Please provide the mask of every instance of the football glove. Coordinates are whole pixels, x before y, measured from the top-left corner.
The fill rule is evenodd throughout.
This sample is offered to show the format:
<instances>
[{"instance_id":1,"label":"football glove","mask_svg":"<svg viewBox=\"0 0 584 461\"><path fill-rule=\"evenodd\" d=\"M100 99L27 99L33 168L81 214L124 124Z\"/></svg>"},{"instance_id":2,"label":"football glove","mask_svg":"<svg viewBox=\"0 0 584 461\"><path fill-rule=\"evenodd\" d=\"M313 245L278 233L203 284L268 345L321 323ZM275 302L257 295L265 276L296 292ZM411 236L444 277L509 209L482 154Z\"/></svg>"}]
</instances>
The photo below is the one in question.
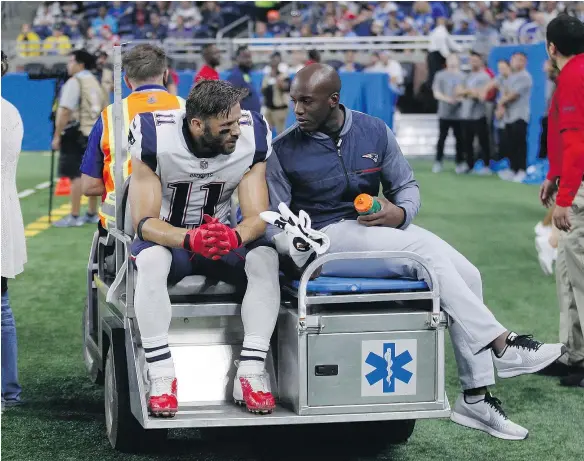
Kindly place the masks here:
<instances>
[{"instance_id":1,"label":"football glove","mask_svg":"<svg viewBox=\"0 0 584 461\"><path fill-rule=\"evenodd\" d=\"M277 251L282 254L288 254L297 266L301 268L307 264L312 256L325 254L330 246L330 240L328 236L322 232L311 229L311 220L307 213L300 209L298 216L291 212L286 203L280 203L278 209L280 213L269 211L260 213L260 216L264 221L277 227L285 231L278 234L274 237L274 241Z\"/></svg>"},{"instance_id":2,"label":"football glove","mask_svg":"<svg viewBox=\"0 0 584 461\"><path fill-rule=\"evenodd\" d=\"M209 259L216 260L227 254L232 250L241 247L241 239L238 233L233 229L219 222L218 219L205 214L203 217L205 223L194 229L188 231L184 240L183 247L187 250L196 254L199 254Z\"/></svg>"}]
</instances>

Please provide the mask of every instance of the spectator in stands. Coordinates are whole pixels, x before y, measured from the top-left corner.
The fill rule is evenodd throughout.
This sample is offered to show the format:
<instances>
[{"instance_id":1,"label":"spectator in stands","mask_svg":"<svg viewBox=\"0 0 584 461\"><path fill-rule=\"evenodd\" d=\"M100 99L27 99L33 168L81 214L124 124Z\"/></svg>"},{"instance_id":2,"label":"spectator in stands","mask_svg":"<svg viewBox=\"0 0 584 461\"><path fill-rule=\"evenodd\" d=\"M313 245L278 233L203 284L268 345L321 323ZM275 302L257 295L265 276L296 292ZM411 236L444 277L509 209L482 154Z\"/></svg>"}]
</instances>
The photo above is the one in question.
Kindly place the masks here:
<instances>
[{"instance_id":1,"label":"spectator in stands","mask_svg":"<svg viewBox=\"0 0 584 461\"><path fill-rule=\"evenodd\" d=\"M529 14L530 21L521 26L518 32L519 43L536 43L545 40L545 30L546 26L544 13L539 12L536 8L531 8Z\"/></svg>"},{"instance_id":2,"label":"spectator in stands","mask_svg":"<svg viewBox=\"0 0 584 461\"><path fill-rule=\"evenodd\" d=\"M192 39L193 35L193 30L185 26L184 20L182 16L174 16L174 22L171 22L171 27L168 33L168 37L174 39Z\"/></svg>"},{"instance_id":3,"label":"spectator in stands","mask_svg":"<svg viewBox=\"0 0 584 461\"><path fill-rule=\"evenodd\" d=\"M365 4L361 6L360 12L353 29L357 36L369 36L371 31L371 27L373 22L373 10L370 6Z\"/></svg>"},{"instance_id":4,"label":"spectator in stands","mask_svg":"<svg viewBox=\"0 0 584 461\"><path fill-rule=\"evenodd\" d=\"M175 10L172 16L171 21L171 25L177 25L177 18L182 17L184 21L184 25L186 29L191 29L195 27L200 25L202 20L202 16L199 10L193 2L185 1L181 1L179 5Z\"/></svg>"},{"instance_id":5,"label":"spectator in stands","mask_svg":"<svg viewBox=\"0 0 584 461\"><path fill-rule=\"evenodd\" d=\"M255 31L253 34L253 38L273 38L274 36L270 31L269 33L266 23L260 21L256 21L255 26Z\"/></svg>"},{"instance_id":6,"label":"spectator in stands","mask_svg":"<svg viewBox=\"0 0 584 461\"><path fill-rule=\"evenodd\" d=\"M90 131L103 109L109 101L104 100L103 93L99 82L91 72L95 66L95 58L85 50L76 50L70 54L67 67L70 77L62 88L55 123L55 130L52 142L52 149L60 150L59 163L59 176L71 178L71 214L54 223L54 227L75 227L98 222L96 197L90 198L88 210L84 217L80 216L80 205L82 193L80 167Z\"/></svg>"},{"instance_id":7,"label":"spectator in stands","mask_svg":"<svg viewBox=\"0 0 584 461\"><path fill-rule=\"evenodd\" d=\"M290 24L288 30L288 37L297 38L301 36L301 30L303 23L302 14L297 10L292 10L291 15Z\"/></svg>"},{"instance_id":8,"label":"spectator in stands","mask_svg":"<svg viewBox=\"0 0 584 461\"><path fill-rule=\"evenodd\" d=\"M143 1L136 1L134 6L131 8L130 12L132 19L132 24L136 27L142 27L147 23L149 15L151 8L147 4L147 2ZM189 1L185 3L190 3Z\"/></svg>"},{"instance_id":9,"label":"spectator in stands","mask_svg":"<svg viewBox=\"0 0 584 461\"><path fill-rule=\"evenodd\" d=\"M559 14L558 13L556 2L550 1L544 1L546 2L541 2L541 3L543 10L544 20L546 25Z\"/></svg>"},{"instance_id":10,"label":"spectator in stands","mask_svg":"<svg viewBox=\"0 0 584 461\"><path fill-rule=\"evenodd\" d=\"M21 33L17 37L17 48L19 56L23 57L27 57L40 56L41 44L41 40L39 36L35 32L30 29L30 24L24 23L21 27Z\"/></svg>"},{"instance_id":11,"label":"spectator in stands","mask_svg":"<svg viewBox=\"0 0 584 461\"><path fill-rule=\"evenodd\" d=\"M264 99L265 115L266 119L271 127L275 127L278 134L284 131L286 120L288 114L290 83L289 74L281 72L280 67L282 63L280 52L275 52L271 55L270 62L270 72L265 74L261 86L262 92Z\"/></svg>"},{"instance_id":12,"label":"spectator in stands","mask_svg":"<svg viewBox=\"0 0 584 461\"><path fill-rule=\"evenodd\" d=\"M460 29L463 23L471 24L475 17L475 13L469 1L464 2L460 2L457 7L453 11L451 18L455 29Z\"/></svg>"},{"instance_id":13,"label":"spectator in stands","mask_svg":"<svg viewBox=\"0 0 584 461\"><path fill-rule=\"evenodd\" d=\"M100 50L105 51L108 55L112 53L113 46L118 44L120 41L120 37L112 32L108 25L103 25L100 30L101 41Z\"/></svg>"},{"instance_id":14,"label":"spectator in stands","mask_svg":"<svg viewBox=\"0 0 584 461\"><path fill-rule=\"evenodd\" d=\"M501 26L501 33L503 41L508 41L512 43L518 39L519 30L527 21L523 18L518 17L517 8L513 5L509 5L506 14L506 18L503 22Z\"/></svg>"},{"instance_id":15,"label":"spectator in stands","mask_svg":"<svg viewBox=\"0 0 584 461\"><path fill-rule=\"evenodd\" d=\"M471 72L467 75L455 94L459 97L463 98L460 109L461 127L468 168L472 171L475 166L474 141L478 137L481 154L481 161L476 163L475 173L481 175L487 175L492 173L489 167L490 161L490 138L488 129L486 105L483 94L483 89L489 83L490 79L489 75L485 72L485 68L482 56L476 53L472 53L470 59Z\"/></svg>"},{"instance_id":16,"label":"spectator in stands","mask_svg":"<svg viewBox=\"0 0 584 461\"><path fill-rule=\"evenodd\" d=\"M103 25L107 25L115 34L117 31L118 26L117 21L114 17L109 15L106 6L101 6L99 9L98 17L94 18L91 23L91 27L97 30L99 30Z\"/></svg>"},{"instance_id":17,"label":"spectator in stands","mask_svg":"<svg viewBox=\"0 0 584 461\"><path fill-rule=\"evenodd\" d=\"M122 16L131 12L129 7L124 1L123 5L121 1L114 1L111 6L108 10L107 14L117 20Z\"/></svg>"},{"instance_id":18,"label":"spectator in stands","mask_svg":"<svg viewBox=\"0 0 584 461\"><path fill-rule=\"evenodd\" d=\"M431 7L429 2L425 1L415 1L412 10L415 26L418 30L422 30L425 27L431 28L434 22L431 12Z\"/></svg>"},{"instance_id":19,"label":"spectator in stands","mask_svg":"<svg viewBox=\"0 0 584 461\"><path fill-rule=\"evenodd\" d=\"M46 30L47 32L44 36L50 35L50 28L54 25L58 18L61 14L60 8L57 2L46 1L40 4L36 12L36 15L33 21L33 25L35 28L39 28L39 30Z\"/></svg>"},{"instance_id":20,"label":"spectator in stands","mask_svg":"<svg viewBox=\"0 0 584 461\"><path fill-rule=\"evenodd\" d=\"M452 39L450 32L452 29L452 23L448 21L446 17L439 17L436 21L437 26L430 35L430 44L428 48L427 64L428 66L428 76L427 85L431 87L436 73L444 68L446 60L451 53L457 53L462 51L461 47Z\"/></svg>"},{"instance_id":21,"label":"spectator in stands","mask_svg":"<svg viewBox=\"0 0 584 461\"><path fill-rule=\"evenodd\" d=\"M477 27L474 35L475 39L472 48L473 51L483 56L488 56L492 48L493 47L499 44L499 35L496 29L493 25L493 20L492 13L488 10L484 13L476 16L476 21Z\"/></svg>"},{"instance_id":22,"label":"spectator in stands","mask_svg":"<svg viewBox=\"0 0 584 461\"><path fill-rule=\"evenodd\" d=\"M44 41L43 49L45 50L46 54L53 55L67 55L72 47L70 40L63 32L63 24L57 24L53 26L52 35L46 38Z\"/></svg>"},{"instance_id":23,"label":"spectator in stands","mask_svg":"<svg viewBox=\"0 0 584 461\"><path fill-rule=\"evenodd\" d=\"M63 2L61 8L62 12L61 13L60 22L64 24L66 29L65 33L72 39L76 39L81 36L81 32L79 28L79 21L78 6L76 2Z\"/></svg>"},{"instance_id":24,"label":"spectator in stands","mask_svg":"<svg viewBox=\"0 0 584 461\"><path fill-rule=\"evenodd\" d=\"M2 223L1 240L1 264L0 268L1 282L1 399L2 411L7 407L19 405L22 403L21 395L22 389L19 382L18 373L17 334L8 292L8 278L12 279L24 271L24 265L27 261L27 255L23 219L16 186L16 176L18 160L21 151L23 135L23 123L18 110L9 102L2 97L1 102L1 147L2 161L0 190L0 219ZM2 51L1 72L2 78L8 70L8 61L6 55Z\"/></svg>"},{"instance_id":25,"label":"spectator in stands","mask_svg":"<svg viewBox=\"0 0 584 461\"><path fill-rule=\"evenodd\" d=\"M195 76L194 81L195 84L204 79L211 80L220 80L219 72L215 69L220 65L221 57L221 53L217 45L211 43L203 45L202 50L202 56L205 64L201 68Z\"/></svg>"},{"instance_id":26,"label":"spectator in stands","mask_svg":"<svg viewBox=\"0 0 584 461\"><path fill-rule=\"evenodd\" d=\"M289 28L288 24L281 20L279 11L275 10L269 10L267 14L267 28L270 33L275 37L285 37L287 34Z\"/></svg>"},{"instance_id":27,"label":"spectator in stands","mask_svg":"<svg viewBox=\"0 0 584 461\"><path fill-rule=\"evenodd\" d=\"M339 68L339 72L360 72L363 70L363 66L359 63L355 61L355 51L351 50L346 50L344 53L344 64Z\"/></svg>"},{"instance_id":28,"label":"spectator in stands","mask_svg":"<svg viewBox=\"0 0 584 461\"><path fill-rule=\"evenodd\" d=\"M100 49L102 45L102 41L101 38L97 37L94 29L90 27L86 30L86 36L84 42L84 48L91 54L96 54Z\"/></svg>"},{"instance_id":29,"label":"spectator in stands","mask_svg":"<svg viewBox=\"0 0 584 461\"><path fill-rule=\"evenodd\" d=\"M250 73L253 67L252 53L247 46L241 46L237 49L235 58L237 65L233 68L231 70L227 80L235 86L241 88L247 88L249 92L247 96L241 101L241 109L248 110L259 112L261 111L261 106L260 97L252 82Z\"/></svg>"},{"instance_id":30,"label":"spectator in stands","mask_svg":"<svg viewBox=\"0 0 584 461\"><path fill-rule=\"evenodd\" d=\"M453 131L456 143L456 173L460 174L468 171L468 165L464 164L463 151L463 139L461 130L460 109L460 100L456 96L456 88L463 83L465 76L460 70L459 57L455 54L450 54L446 60L447 68L438 72L435 77L432 88L434 97L438 102L439 136L437 146L436 160L432 171L435 173L442 171L442 165L444 154L444 145L450 129Z\"/></svg>"},{"instance_id":31,"label":"spectator in stands","mask_svg":"<svg viewBox=\"0 0 584 461\"><path fill-rule=\"evenodd\" d=\"M522 182L526 175L527 151L527 128L530 116L530 101L532 85L532 76L526 71L527 56L521 52L516 52L511 59L511 66L512 72L507 81L508 90L498 102L497 110L504 113L505 127L509 144L511 167L511 172L500 172L499 175L502 179Z\"/></svg>"},{"instance_id":32,"label":"spectator in stands","mask_svg":"<svg viewBox=\"0 0 584 461\"><path fill-rule=\"evenodd\" d=\"M171 3L168 1L157 1L154 9L157 13L159 15L161 24L167 27L169 26L172 13L171 10Z\"/></svg>"},{"instance_id":33,"label":"spectator in stands","mask_svg":"<svg viewBox=\"0 0 584 461\"><path fill-rule=\"evenodd\" d=\"M162 41L167 38L168 31L167 27L161 24L160 16L155 11L150 14L150 23L137 30L134 35L136 39L157 40Z\"/></svg>"},{"instance_id":34,"label":"spectator in stands","mask_svg":"<svg viewBox=\"0 0 584 461\"><path fill-rule=\"evenodd\" d=\"M388 74L388 83L393 92L401 95L404 91L404 78L405 78L403 69L400 63L396 60L392 59L389 53L385 51L373 54L378 57L373 65L366 69L366 72L376 72Z\"/></svg>"},{"instance_id":35,"label":"spectator in stands","mask_svg":"<svg viewBox=\"0 0 584 461\"><path fill-rule=\"evenodd\" d=\"M330 14L325 17L324 23L320 31L320 35L334 37L339 33L339 28L337 27L337 23L336 19L334 15Z\"/></svg>"},{"instance_id":36,"label":"spectator in stands","mask_svg":"<svg viewBox=\"0 0 584 461\"><path fill-rule=\"evenodd\" d=\"M224 21L220 13L220 7L217 2L211 1L207 1L203 3L202 11L203 23L208 27L212 34L214 37L220 29L224 27Z\"/></svg>"}]
</instances>

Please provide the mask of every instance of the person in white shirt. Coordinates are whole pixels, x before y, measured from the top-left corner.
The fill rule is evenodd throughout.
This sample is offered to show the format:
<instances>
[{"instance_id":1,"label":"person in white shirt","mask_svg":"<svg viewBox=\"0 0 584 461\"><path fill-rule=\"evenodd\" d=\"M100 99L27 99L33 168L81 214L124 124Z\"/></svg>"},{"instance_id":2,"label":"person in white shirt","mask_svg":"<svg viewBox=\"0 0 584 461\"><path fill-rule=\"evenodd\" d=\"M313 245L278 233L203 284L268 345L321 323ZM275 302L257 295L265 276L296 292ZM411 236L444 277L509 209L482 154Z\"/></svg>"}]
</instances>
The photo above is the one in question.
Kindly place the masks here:
<instances>
[{"instance_id":1,"label":"person in white shirt","mask_svg":"<svg viewBox=\"0 0 584 461\"><path fill-rule=\"evenodd\" d=\"M444 17L440 17L436 19L436 28L429 34L430 43L428 50L427 62L428 66L428 78L427 85L431 87L436 73L444 68L448 57L452 53L460 53L463 49L453 39L450 33L454 25Z\"/></svg>"},{"instance_id":2,"label":"person in white shirt","mask_svg":"<svg viewBox=\"0 0 584 461\"><path fill-rule=\"evenodd\" d=\"M501 34L504 41L511 43L515 43L518 39L519 33L519 29L525 24L526 20L517 16L517 11L514 6L510 6L507 11L506 18L503 22L501 26Z\"/></svg>"},{"instance_id":3,"label":"person in white shirt","mask_svg":"<svg viewBox=\"0 0 584 461\"><path fill-rule=\"evenodd\" d=\"M403 94L404 90L404 71L400 63L394 59L390 59L389 53L384 51L380 53L374 53L374 56L376 56L374 64L366 68L365 72L372 73L386 73L389 78L389 85L392 90L393 91L398 94Z\"/></svg>"},{"instance_id":4,"label":"person in white shirt","mask_svg":"<svg viewBox=\"0 0 584 461\"><path fill-rule=\"evenodd\" d=\"M16 171L23 138L23 125L21 117L17 109L9 102L2 97L1 102L2 117L1 138L2 166L1 171L1 246L1 293L1 396L2 408L21 404L21 387L18 380L16 327L9 300L7 278L14 278L24 270L24 265L27 261L27 256L22 215L16 187ZM6 55L2 52L1 76L4 76L8 69L8 63Z\"/></svg>"}]
</instances>

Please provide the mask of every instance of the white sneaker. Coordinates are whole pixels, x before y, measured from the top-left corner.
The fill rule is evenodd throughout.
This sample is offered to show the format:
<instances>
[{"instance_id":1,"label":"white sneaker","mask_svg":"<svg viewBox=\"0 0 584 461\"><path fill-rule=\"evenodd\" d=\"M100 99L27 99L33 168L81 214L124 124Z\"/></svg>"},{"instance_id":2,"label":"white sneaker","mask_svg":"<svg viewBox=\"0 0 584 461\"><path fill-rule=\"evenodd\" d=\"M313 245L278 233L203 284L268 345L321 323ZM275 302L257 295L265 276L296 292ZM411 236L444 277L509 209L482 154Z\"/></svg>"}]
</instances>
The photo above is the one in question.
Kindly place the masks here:
<instances>
[{"instance_id":1,"label":"white sneaker","mask_svg":"<svg viewBox=\"0 0 584 461\"><path fill-rule=\"evenodd\" d=\"M440 173L442 170L442 163L440 162L436 162L433 164L432 171L434 173Z\"/></svg>"},{"instance_id":2,"label":"white sneaker","mask_svg":"<svg viewBox=\"0 0 584 461\"><path fill-rule=\"evenodd\" d=\"M465 163L461 163L456 166L455 171L456 174L464 174L468 172L469 170L469 168L467 164Z\"/></svg>"},{"instance_id":3,"label":"white sneaker","mask_svg":"<svg viewBox=\"0 0 584 461\"><path fill-rule=\"evenodd\" d=\"M535 340L531 335L521 335L511 332L506 339L506 346L501 355L499 357L492 349L492 357L497 373L500 378L506 378L518 376L524 374L534 373L544 368L555 361L565 353L566 349L564 345L560 343L556 344L545 344Z\"/></svg>"},{"instance_id":4,"label":"white sneaker","mask_svg":"<svg viewBox=\"0 0 584 461\"><path fill-rule=\"evenodd\" d=\"M510 181L515 177L515 173L510 169L506 169L498 172L498 177L503 180Z\"/></svg>"},{"instance_id":5,"label":"white sneaker","mask_svg":"<svg viewBox=\"0 0 584 461\"><path fill-rule=\"evenodd\" d=\"M544 226L542 222L538 222L535 227L534 230L536 235L541 236L545 235L548 236L551 234L552 230L552 226Z\"/></svg>"},{"instance_id":6,"label":"white sneaker","mask_svg":"<svg viewBox=\"0 0 584 461\"><path fill-rule=\"evenodd\" d=\"M527 174L524 170L520 170L513 176L512 181L518 183L522 183L525 178L526 178Z\"/></svg>"},{"instance_id":7,"label":"white sneaker","mask_svg":"<svg viewBox=\"0 0 584 461\"><path fill-rule=\"evenodd\" d=\"M475 171L473 169L473 174L480 176L489 176L493 174L493 171L488 167L484 167L479 170Z\"/></svg>"},{"instance_id":8,"label":"white sneaker","mask_svg":"<svg viewBox=\"0 0 584 461\"><path fill-rule=\"evenodd\" d=\"M483 431L497 438L508 440L524 440L528 435L528 430L508 419L505 413L501 407L501 402L487 392L483 399L473 403L468 403L465 398L464 394L460 394L452 410L450 419L454 422L461 425Z\"/></svg>"},{"instance_id":9,"label":"white sneaker","mask_svg":"<svg viewBox=\"0 0 584 461\"><path fill-rule=\"evenodd\" d=\"M549 236L543 235L536 237L535 242L536 247L538 254L538 259L541 268L545 275L552 275L554 271L553 264L557 257L557 250L552 247L549 242Z\"/></svg>"}]
</instances>

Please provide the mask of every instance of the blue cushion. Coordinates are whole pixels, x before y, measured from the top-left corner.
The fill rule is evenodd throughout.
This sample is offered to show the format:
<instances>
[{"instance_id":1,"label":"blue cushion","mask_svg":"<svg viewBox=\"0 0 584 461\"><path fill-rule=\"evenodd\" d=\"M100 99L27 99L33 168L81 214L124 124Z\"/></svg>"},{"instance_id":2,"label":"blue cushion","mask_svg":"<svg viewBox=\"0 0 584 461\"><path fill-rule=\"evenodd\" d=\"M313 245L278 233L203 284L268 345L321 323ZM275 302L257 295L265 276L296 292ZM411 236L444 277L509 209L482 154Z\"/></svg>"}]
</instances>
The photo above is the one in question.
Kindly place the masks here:
<instances>
[{"instance_id":1,"label":"blue cushion","mask_svg":"<svg viewBox=\"0 0 584 461\"><path fill-rule=\"evenodd\" d=\"M413 279L408 279L404 278L400 279L362 278L328 277L322 276L308 282L307 292L312 293L332 294L335 293L362 293L385 292L417 291L422 290L428 290L428 286L426 282ZM292 281L291 286L296 289L299 287L299 281Z\"/></svg>"}]
</instances>

